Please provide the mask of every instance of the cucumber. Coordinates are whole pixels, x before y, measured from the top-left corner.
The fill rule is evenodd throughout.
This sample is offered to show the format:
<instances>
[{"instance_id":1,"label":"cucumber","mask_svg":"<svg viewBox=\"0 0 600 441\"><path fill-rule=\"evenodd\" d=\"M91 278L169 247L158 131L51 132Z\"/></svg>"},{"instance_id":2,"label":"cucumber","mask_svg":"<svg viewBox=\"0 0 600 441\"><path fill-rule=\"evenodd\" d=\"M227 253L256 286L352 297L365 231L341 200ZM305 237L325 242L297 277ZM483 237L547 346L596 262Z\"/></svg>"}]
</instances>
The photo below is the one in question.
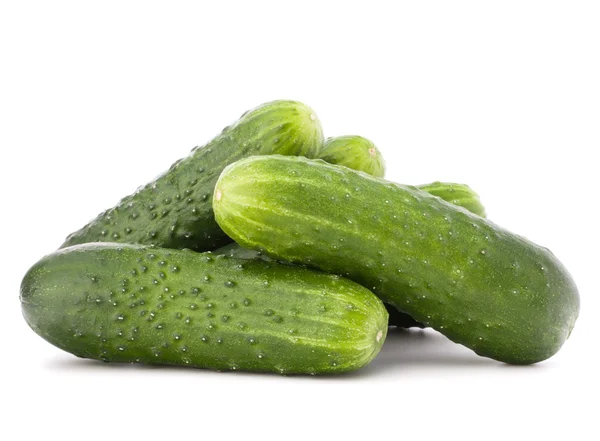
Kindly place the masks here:
<instances>
[{"instance_id":1,"label":"cucumber","mask_svg":"<svg viewBox=\"0 0 600 441\"><path fill-rule=\"evenodd\" d=\"M385 162L381 154L375 145L369 140L360 136L351 135L349 136L343 136L327 139L318 157L332 164L342 165L358 171L362 171L370 175L378 177L383 177L385 173Z\"/></svg>"},{"instance_id":2,"label":"cucumber","mask_svg":"<svg viewBox=\"0 0 600 441\"><path fill-rule=\"evenodd\" d=\"M199 251L212 250L232 241L220 229L214 219L211 203L214 186L219 175L225 166L241 158L252 155L273 154L316 156L323 144L323 137L319 120L310 108L298 102L290 101L274 101L262 105L244 114L237 122L230 126L206 145L193 149L189 156L174 163L169 170L131 195L124 198L114 207L105 211L81 229L73 233L67 238L62 247L91 242L117 242L146 244L178 249L187 248Z\"/></svg>"},{"instance_id":3,"label":"cucumber","mask_svg":"<svg viewBox=\"0 0 600 441\"><path fill-rule=\"evenodd\" d=\"M462 184L442 182L437 181L429 184L419 185L416 187L442 199L454 205L462 207L473 213L482 217L486 217L485 209L481 202L478 194L472 190L469 186Z\"/></svg>"},{"instance_id":4,"label":"cucumber","mask_svg":"<svg viewBox=\"0 0 600 441\"><path fill-rule=\"evenodd\" d=\"M574 282L566 269L550 251L506 230L483 218L414 187L400 185L322 161L276 156L247 158L225 168L216 186L213 203L217 221L225 232L244 247L262 250L272 258L310 265L329 272L343 275L369 288L382 299L427 326L433 327L454 341L470 348L480 355L513 364L530 364L544 360L556 353L569 336L579 312L579 295Z\"/></svg>"},{"instance_id":5,"label":"cucumber","mask_svg":"<svg viewBox=\"0 0 600 441\"><path fill-rule=\"evenodd\" d=\"M140 245L98 243L68 247L43 258L26 273L21 286L21 300L24 317L31 328L50 343L76 356L113 362L130 362L189 366L219 370L239 370L288 374L328 374L355 370L369 363L379 352L387 332L387 313L381 301L367 289L349 280L309 269L256 260L249 261L187 250L170 250Z\"/></svg>"}]
</instances>

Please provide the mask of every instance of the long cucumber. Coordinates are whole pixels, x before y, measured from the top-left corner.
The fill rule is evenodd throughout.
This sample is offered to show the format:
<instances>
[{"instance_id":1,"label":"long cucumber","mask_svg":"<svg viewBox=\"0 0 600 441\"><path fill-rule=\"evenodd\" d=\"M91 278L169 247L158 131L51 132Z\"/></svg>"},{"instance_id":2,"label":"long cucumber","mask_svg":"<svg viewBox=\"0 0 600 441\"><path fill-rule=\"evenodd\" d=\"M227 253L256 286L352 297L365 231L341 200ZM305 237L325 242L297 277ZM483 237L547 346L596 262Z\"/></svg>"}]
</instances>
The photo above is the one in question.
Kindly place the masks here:
<instances>
[{"instance_id":1,"label":"long cucumber","mask_svg":"<svg viewBox=\"0 0 600 441\"><path fill-rule=\"evenodd\" d=\"M117 205L103 212L81 229L69 235L62 247L91 242L106 242L137 243L177 249L187 248L199 251L213 250L231 241L215 223L211 201L214 187L220 173L229 164L247 156L274 154L316 156L322 147L323 139L321 125L313 110L301 103L293 101L274 101L262 105L246 113L234 124L225 128L222 132L207 144L193 149L189 156L174 163L167 171L132 194L123 198Z\"/></svg>"},{"instance_id":2,"label":"long cucumber","mask_svg":"<svg viewBox=\"0 0 600 441\"><path fill-rule=\"evenodd\" d=\"M482 355L509 363L528 364L545 360L557 352L570 334L579 312L579 295L574 282L566 269L550 251L496 225L490 221L414 187L401 185L318 160L277 156L247 158L231 165L222 174L216 186L213 201L217 221L226 233L242 246L261 250L272 258L313 266L326 271L343 275L369 288L384 301Z\"/></svg>"},{"instance_id":3,"label":"long cucumber","mask_svg":"<svg viewBox=\"0 0 600 441\"><path fill-rule=\"evenodd\" d=\"M136 245L103 243L78 245L60 250L43 258L30 269L23 279L21 290L22 309L27 322L35 332L54 345L77 356L111 362L128 362L190 366L220 370L239 370L288 374L325 374L353 371L369 363L378 353L386 336L388 316L382 302L367 289L344 278L308 269L257 260L251 261L186 250L172 250Z\"/></svg>"}]
</instances>

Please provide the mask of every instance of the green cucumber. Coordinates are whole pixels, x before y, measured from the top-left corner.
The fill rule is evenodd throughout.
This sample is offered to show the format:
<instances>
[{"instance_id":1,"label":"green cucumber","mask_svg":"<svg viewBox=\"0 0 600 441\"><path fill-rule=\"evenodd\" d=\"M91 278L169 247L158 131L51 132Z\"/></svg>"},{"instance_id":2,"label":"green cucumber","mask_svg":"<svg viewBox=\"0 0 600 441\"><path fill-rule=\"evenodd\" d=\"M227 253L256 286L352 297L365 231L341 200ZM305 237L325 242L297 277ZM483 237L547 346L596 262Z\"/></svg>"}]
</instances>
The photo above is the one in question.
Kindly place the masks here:
<instances>
[{"instance_id":1,"label":"green cucumber","mask_svg":"<svg viewBox=\"0 0 600 441\"><path fill-rule=\"evenodd\" d=\"M198 251L213 250L231 241L221 230L215 222L211 204L212 195L216 181L225 166L243 157L254 155L273 154L316 156L324 143L320 124L315 114L309 107L295 101L274 101L262 105L244 114L237 122L230 126L206 145L193 149L189 156L174 163L169 170L134 193L124 198L114 207L105 211L81 229L73 233L67 238L62 247L91 242L116 242L145 244L177 249L188 248Z\"/></svg>"},{"instance_id":2,"label":"green cucumber","mask_svg":"<svg viewBox=\"0 0 600 441\"><path fill-rule=\"evenodd\" d=\"M429 184L419 185L416 187L442 199L454 205L462 207L473 213L482 217L486 217L485 209L480 200L479 195L475 192L467 185L461 184L442 182L434 182Z\"/></svg>"},{"instance_id":3,"label":"green cucumber","mask_svg":"<svg viewBox=\"0 0 600 441\"><path fill-rule=\"evenodd\" d=\"M369 140L360 136L351 135L332 138L328 138L318 156L318 158L332 164L342 165L358 171L362 171L370 175L378 177L383 177L385 173L385 162L381 154L375 145Z\"/></svg>"},{"instance_id":4,"label":"green cucumber","mask_svg":"<svg viewBox=\"0 0 600 441\"><path fill-rule=\"evenodd\" d=\"M312 270L256 260L249 261L187 250L170 250L139 245L102 243L79 245L63 249L43 258L27 272L20 287L23 316L33 330L52 344L76 356L113 362L131 362L189 366L219 370L238 370L292 374L329 374L355 370L369 363L381 349L387 330L387 313L381 301L367 289L344 278Z\"/></svg>"},{"instance_id":5,"label":"green cucumber","mask_svg":"<svg viewBox=\"0 0 600 441\"><path fill-rule=\"evenodd\" d=\"M244 247L262 250L272 258L310 265L329 272L343 275L369 288L382 299L427 326L431 326L452 340L470 348L480 355L513 364L529 364L545 360L557 352L570 334L579 312L579 295L574 282L566 269L549 250L501 228L488 220L414 187L401 185L318 160L275 156L247 158L225 168L216 186L213 202L217 222L229 236Z\"/></svg>"}]
</instances>

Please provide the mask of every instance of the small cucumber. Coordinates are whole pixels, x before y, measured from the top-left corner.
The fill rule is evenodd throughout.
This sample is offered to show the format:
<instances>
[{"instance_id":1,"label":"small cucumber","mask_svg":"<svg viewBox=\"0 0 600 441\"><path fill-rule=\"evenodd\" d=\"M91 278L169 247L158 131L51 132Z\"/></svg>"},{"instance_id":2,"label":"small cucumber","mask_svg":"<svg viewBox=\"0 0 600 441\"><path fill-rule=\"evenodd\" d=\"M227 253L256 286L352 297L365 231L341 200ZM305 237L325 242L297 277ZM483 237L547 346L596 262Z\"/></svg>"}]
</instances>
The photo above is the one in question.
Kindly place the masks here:
<instances>
[{"instance_id":1,"label":"small cucumber","mask_svg":"<svg viewBox=\"0 0 600 441\"><path fill-rule=\"evenodd\" d=\"M216 186L213 202L217 222L229 236L244 247L262 250L272 258L309 265L336 274L341 274L369 288L384 301L407 313L416 320L439 331L455 342L463 344L483 356L513 364L529 364L545 360L557 352L570 334L579 312L579 295L574 282L566 269L550 251L504 229L487 220L414 187L401 185L318 160L275 156L242 159L224 170Z\"/></svg>"},{"instance_id":2,"label":"small cucumber","mask_svg":"<svg viewBox=\"0 0 600 441\"><path fill-rule=\"evenodd\" d=\"M73 246L44 257L27 272L21 286L21 300L24 317L33 330L52 344L79 357L115 362L179 365L220 370L238 370L292 374L328 374L355 370L369 363L379 351L386 336L388 315L381 301L367 289L344 278L306 269L257 260L244 260L185 250L172 250L136 245L103 243Z\"/></svg>"},{"instance_id":3,"label":"small cucumber","mask_svg":"<svg viewBox=\"0 0 600 441\"><path fill-rule=\"evenodd\" d=\"M370 175L378 177L383 177L385 173L385 162L381 154L375 145L369 140L360 136L351 135L349 136L343 136L327 139L318 157L329 163L346 166L352 169L365 172Z\"/></svg>"},{"instance_id":4,"label":"small cucumber","mask_svg":"<svg viewBox=\"0 0 600 441\"><path fill-rule=\"evenodd\" d=\"M416 187L457 206L462 207L475 214L482 217L486 217L485 209L480 200L479 195L472 190L469 186L462 184L439 182L434 182L429 184L419 185Z\"/></svg>"},{"instance_id":5,"label":"small cucumber","mask_svg":"<svg viewBox=\"0 0 600 441\"><path fill-rule=\"evenodd\" d=\"M234 124L230 126L206 145L193 149L189 156L174 163L169 170L131 195L124 198L114 207L105 211L81 229L73 233L67 238L62 247L91 242L117 242L147 244L176 249L188 248L198 251L213 250L231 241L221 230L215 222L211 204L212 195L216 181L224 167L241 158L253 155L274 154L316 156L322 147L323 137L320 123L312 109L298 102L290 101L274 101L262 105L246 113Z\"/></svg>"}]
</instances>

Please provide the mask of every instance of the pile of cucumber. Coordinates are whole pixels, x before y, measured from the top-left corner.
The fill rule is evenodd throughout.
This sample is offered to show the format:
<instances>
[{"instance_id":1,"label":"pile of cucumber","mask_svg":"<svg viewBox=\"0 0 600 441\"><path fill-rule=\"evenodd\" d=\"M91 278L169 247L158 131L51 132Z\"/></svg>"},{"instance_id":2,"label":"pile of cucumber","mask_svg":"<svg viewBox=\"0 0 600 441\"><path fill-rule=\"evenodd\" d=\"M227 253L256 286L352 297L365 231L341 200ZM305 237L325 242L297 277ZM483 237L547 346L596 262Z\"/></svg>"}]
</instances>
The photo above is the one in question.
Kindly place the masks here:
<instances>
[{"instance_id":1,"label":"pile of cucumber","mask_svg":"<svg viewBox=\"0 0 600 441\"><path fill-rule=\"evenodd\" d=\"M401 185L383 179L386 164L376 146L359 135L325 139L315 111L296 101L274 101L254 108L204 146L194 148L189 156L174 163L164 174L125 198L68 237L60 249L42 258L24 275L20 295L23 313L28 325L48 342L77 356L111 362L181 365L218 370L236 370L290 374L331 374L357 370L375 359L385 340L388 326L432 328L485 357L512 364L532 364L553 356L567 339L579 314L579 298L576 286L565 268L550 251L488 221L478 195L466 185L439 182L418 186Z\"/></svg>"}]
</instances>

